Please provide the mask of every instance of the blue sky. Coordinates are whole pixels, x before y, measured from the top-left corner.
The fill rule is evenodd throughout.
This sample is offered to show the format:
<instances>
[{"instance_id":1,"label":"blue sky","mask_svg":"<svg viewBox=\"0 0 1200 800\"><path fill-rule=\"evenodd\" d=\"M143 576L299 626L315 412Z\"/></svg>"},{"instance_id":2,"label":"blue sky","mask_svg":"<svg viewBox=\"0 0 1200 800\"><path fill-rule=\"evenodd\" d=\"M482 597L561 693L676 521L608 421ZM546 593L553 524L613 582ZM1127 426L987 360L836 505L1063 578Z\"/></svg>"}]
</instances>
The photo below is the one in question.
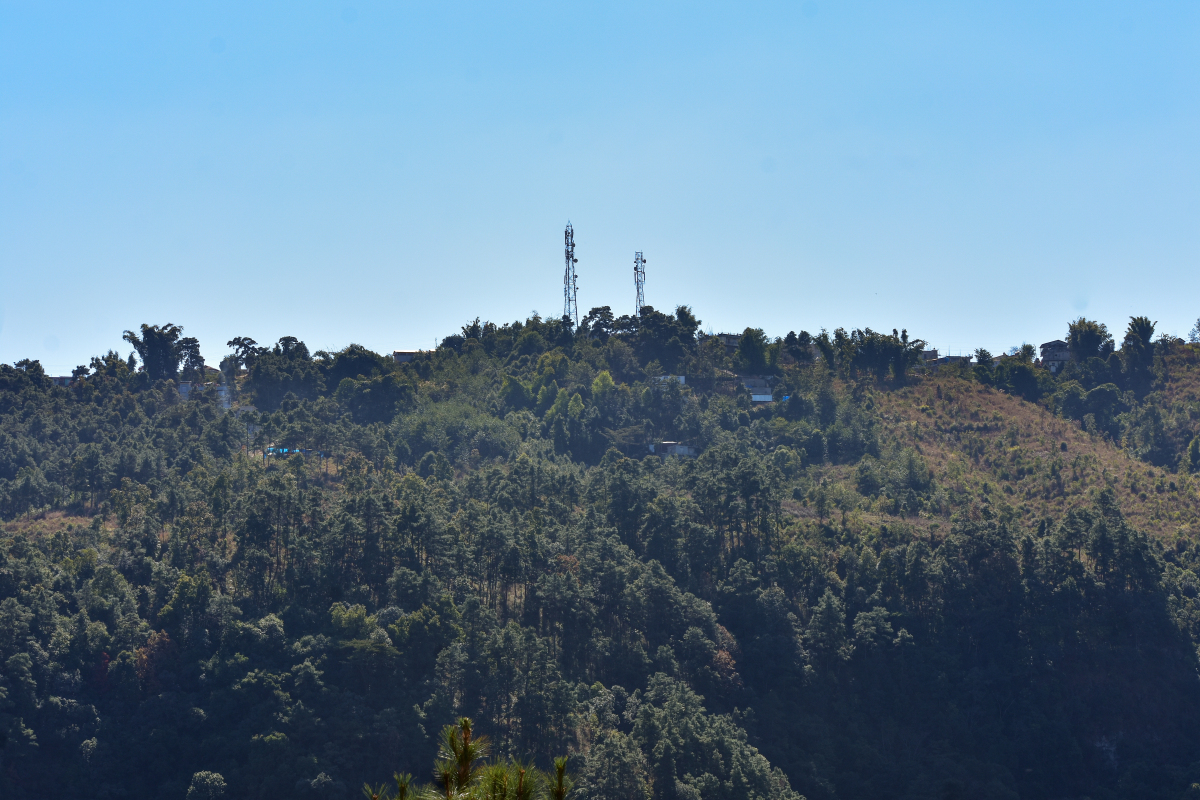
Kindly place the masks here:
<instances>
[{"instance_id":1,"label":"blue sky","mask_svg":"<svg viewBox=\"0 0 1200 800\"><path fill-rule=\"evenodd\" d=\"M497 321L561 313L562 228L569 217L576 230L581 306L633 310L632 256L640 248L648 258L647 302L663 309L685 302L715 332L759 326L772 335L840 326L907 329L944 350L999 349L1061 336L1069 320L1083 313L1120 331L1131 314L1148 314L1165 331L1185 335L1200 312L1200 3L600 3L596 4L3 2L0 17L0 361L37 357L56 375L111 347L126 351L120 332L144 322L182 324L214 364L237 334L266 343L288 334L327 350L358 342L380 351L427 347L476 316Z\"/></svg>"}]
</instances>

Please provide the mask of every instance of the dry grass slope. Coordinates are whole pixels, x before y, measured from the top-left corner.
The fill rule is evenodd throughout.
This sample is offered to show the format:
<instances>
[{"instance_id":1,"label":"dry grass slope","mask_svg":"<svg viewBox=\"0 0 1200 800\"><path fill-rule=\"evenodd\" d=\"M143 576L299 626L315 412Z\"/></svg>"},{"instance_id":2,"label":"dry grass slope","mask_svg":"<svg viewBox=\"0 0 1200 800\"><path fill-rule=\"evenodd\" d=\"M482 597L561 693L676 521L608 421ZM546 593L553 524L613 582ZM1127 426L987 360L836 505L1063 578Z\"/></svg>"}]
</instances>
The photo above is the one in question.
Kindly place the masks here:
<instances>
[{"instance_id":1,"label":"dry grass slope","mask_svg":"<svg viewBox=\"0 0 1200 800\"><path fill-rule=\"evenodd\" d=\"M934 378L895 392L879 392L873 397L884 422L882 440L913 447L927 460L937 483L949 493L953 507L988 498L995 505L1008 505L1027 523L1045 516L1059 516L1072 507L1086 504L1104 486L1113 489L1126 516L1137 528L1161 538L1189 537L1200 529L1200 484L1191 476L1171 473L1131 458L1108 440L1085 432L1077 423L1057 417L1040 406L960 378ZM1190 370L1192 384L1200 380L1200 371Z\"/></svg>"}]
</instances>

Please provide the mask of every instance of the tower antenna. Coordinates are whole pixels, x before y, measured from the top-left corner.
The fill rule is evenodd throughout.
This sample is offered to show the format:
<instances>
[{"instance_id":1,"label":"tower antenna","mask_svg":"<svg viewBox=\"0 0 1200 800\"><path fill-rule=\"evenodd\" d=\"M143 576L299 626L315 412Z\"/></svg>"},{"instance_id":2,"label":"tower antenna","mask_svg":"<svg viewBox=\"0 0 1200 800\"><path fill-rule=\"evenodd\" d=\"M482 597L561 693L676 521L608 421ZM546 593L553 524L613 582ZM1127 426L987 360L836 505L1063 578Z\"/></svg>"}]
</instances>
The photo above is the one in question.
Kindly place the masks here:
<instances>
[{"instance_id":1,"label":"tower antenna","mask_svg":"<svg viewBox=\"0 0 1200 800\"><path fill-rule=\"evenodd\" d=\"M570 318L576 328L579 323L577 301L577 276L575 266L577 259L574 254L575 245L573 235L573 228L569 220L564 233L565 245L564 303L564 318Z\"/></svg>"},{"instance_id":2,"label":"tower antenna","mask_svg":"<svg viewBox=\"0 0 1200 800\"><path fill-rule=\"evenodd\" d=\"M634 267L634 271L636 294L635 317L640 317L642 307L645 305L644 293L645 273L645 266L646 260L643 256L642 250L635 252Z\"/></svg>"}]
</instances>

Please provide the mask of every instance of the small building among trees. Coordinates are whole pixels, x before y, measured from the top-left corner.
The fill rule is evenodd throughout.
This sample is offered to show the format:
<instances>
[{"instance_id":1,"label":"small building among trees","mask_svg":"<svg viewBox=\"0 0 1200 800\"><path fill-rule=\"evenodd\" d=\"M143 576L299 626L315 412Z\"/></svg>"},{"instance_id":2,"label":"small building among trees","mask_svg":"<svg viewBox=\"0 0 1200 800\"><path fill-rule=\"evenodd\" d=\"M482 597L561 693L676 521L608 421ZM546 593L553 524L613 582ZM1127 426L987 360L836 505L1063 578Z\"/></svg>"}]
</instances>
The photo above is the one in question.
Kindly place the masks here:
<instances>
[{"instance_id":1,"label":"small building among trees","mask_svg":"<svg viewBox=\"0 0 1200 800\"><path fill-rule=\"evenodd\" d=\"M413 360L420 351L414 350L395 350L392 355L393 359L396 363L407 363Z\"/></svg>"},{"instance_id":2,"label":"small building among trees","mask_svg":"<svg viewBox=\"0 0 1200 800\"><path fill-rule=\"evenodd\" d=\"M1054 340L1040 345L1041 364L1053 374L1057 375L1071 359L1071 353L1067 342L1060 340Z\"/></svg>"}]
</instances>

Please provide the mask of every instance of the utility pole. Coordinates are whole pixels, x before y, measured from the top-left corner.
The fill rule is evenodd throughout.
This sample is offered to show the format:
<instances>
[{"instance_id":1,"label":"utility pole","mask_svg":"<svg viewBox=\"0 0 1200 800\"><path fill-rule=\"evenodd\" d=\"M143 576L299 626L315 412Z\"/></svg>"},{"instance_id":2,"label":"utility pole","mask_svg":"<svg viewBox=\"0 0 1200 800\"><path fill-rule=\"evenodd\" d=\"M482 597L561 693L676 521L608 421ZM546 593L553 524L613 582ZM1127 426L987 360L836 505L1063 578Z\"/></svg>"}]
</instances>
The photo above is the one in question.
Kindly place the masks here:
<instances>
[{"instance_id":1,"label":"utility pole","mask_svg":"<svg viewBox=\"0 0 1200 800\"><path fill-rule=\"evenodd\" d=\"M576 328L579 323L577 301L577 278L575 266L577 259L574 254L575 246L573 236L573 228L569 220L564 233L565 247L564 300L564 318L570 319Z\"/></svg>"}]
</instances>

